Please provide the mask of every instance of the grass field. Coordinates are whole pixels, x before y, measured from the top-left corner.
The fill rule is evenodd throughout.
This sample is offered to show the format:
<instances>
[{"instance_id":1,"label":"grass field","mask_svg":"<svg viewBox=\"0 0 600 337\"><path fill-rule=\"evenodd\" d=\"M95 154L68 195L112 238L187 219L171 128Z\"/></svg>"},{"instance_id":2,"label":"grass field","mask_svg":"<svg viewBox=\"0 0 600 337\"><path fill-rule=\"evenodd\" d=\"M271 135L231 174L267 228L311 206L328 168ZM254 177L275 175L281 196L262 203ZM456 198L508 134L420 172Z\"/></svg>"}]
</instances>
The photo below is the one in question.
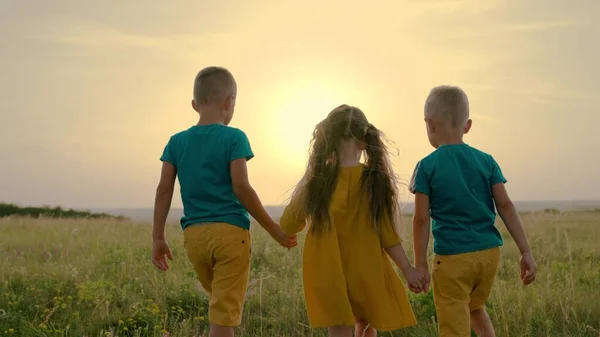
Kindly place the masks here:
<instances>
[{"instance_id":1,"label":"grass field","mask_svg":"<svg viewBox=\"0 0 600 337\"><path fill-rule=\"evenodd\" d=\"M207 325L207 299L198 287L182 246L182 235L178 225L169 226L168 237L175 256L171 270L165 273L157 271L150 261L151 244L149 224L104 220L62 220L0 219L0 336L204 336ZM539 267L539 275L535 285L523 289L518 280L518 252L501 224L506 239L501 269L488 307L499 336L549 336L600 337L600 212L587 213L529 214L523 215ZM254 232L253 261L243 325L238 329L237 336L325 336L324 331L309 330L303 302L300 264L301 248L290 251L279 248L258 228ZM418 318L419 326L381 336L435 336L435 312L431 294L411 296L414 311ZM407 229L411 219L404 218ZM407 243L409 255L412 247Z\"/></svg>"}]
</instances>

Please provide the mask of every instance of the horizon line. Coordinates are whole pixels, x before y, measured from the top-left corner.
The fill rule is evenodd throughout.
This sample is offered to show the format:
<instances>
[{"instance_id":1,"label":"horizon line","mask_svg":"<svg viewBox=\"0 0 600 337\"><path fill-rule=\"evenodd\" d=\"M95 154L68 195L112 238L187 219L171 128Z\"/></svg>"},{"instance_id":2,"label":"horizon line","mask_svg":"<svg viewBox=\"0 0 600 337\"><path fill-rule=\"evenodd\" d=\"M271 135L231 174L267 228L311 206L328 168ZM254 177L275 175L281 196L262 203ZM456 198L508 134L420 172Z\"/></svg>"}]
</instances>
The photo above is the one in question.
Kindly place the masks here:
<instances>
[{"instance_id":1,"label":"horizon line","mask_svg":"<svg viewBox=\"0 0 600 337\"><path fill-rule=\"evenodd\" d=\"M595 202L600 203L600 198L598 199L550 199L544 200L540 199L536 200L513 200L514 203L532 203L555 202ZM91 207L91 209L152 209L155 207L149 206L144 207ZM264 204L263 207L281 207L287 204ZM401 202L401 204L414 204L414 201L408 201L406 202ZM183 206L179 207L171 207L171 209L183 209ZM77 207L78 210L80 207Z\"/></svg>"}]
</instances>

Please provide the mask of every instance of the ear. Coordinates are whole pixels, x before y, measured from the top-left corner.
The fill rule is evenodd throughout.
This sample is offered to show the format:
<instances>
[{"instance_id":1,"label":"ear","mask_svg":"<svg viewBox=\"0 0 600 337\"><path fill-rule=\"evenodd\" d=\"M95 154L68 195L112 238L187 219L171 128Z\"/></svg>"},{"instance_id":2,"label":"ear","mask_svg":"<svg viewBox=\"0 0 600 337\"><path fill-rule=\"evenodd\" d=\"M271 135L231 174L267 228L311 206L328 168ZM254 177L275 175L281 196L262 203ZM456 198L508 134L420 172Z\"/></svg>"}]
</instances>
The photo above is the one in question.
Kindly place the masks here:
<instances>
[{"instance_id":1,"label":"ear","mask_svg":"<svg viewBox=\"0 0 600 337\"><path fill-rule=\"evenodd\" d=\"M195 100L192 100L191 103L192 106L195 111L198 112L198 108L196 103Z\"/></svg>"},{"instance_id":2,"label":"ear","mask_svg":"<svg viewBox=\"0 0 600 337\"><path fill-rule=\"evenodd\" d=\"M232 95L228 95L225 100L223 104L224 104L223 106L225 110L229 111L232 107L234 103L234 96Z\"/></svg>"},{"instance_id":3,"label":"ear","mask_svg":"<svg viewBox=\"0 0 600 337\"><path fill-rule=\"evenodd\" d=\"M428 129L430 132L434 132L435 130L435 125L431 119L427 118L425 118L426 125Z\"/></svg>"},{"instance_id":4,"label":"ear","mask_svg":"<svg viewBox=\"0 0 600 337\"><path fill-rule=\"evenodd\" d=\"M470 130L472 126L472 121L470 118L467 122L467 126L466 124L464 131L464 134L467 134Z\"/></svg>"}]
</instances>

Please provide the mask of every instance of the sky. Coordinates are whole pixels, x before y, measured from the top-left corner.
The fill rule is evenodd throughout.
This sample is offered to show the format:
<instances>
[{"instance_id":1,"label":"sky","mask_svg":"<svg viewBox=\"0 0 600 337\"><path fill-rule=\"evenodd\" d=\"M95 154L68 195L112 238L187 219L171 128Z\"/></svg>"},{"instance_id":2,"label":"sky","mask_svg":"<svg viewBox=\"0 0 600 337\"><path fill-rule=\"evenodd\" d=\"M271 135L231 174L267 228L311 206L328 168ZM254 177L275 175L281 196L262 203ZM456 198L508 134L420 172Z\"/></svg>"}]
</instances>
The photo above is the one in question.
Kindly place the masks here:
<instances>
[{"instance_id":1,"label":"sky","mask_svg":"<svg viewBox=\"0 0 600 337\"><path fill-rule=\"evenodd\" d=\"M246 131L256 156L249 164L250 180L265 204L282 204L303 172L312 128L333 108L343 103L357 106L393 141L395 170L402 181L407 182L417 161L431 152L423 120L423 103L431 87L447 83L463 87L469 96L474 127L464 141L495 156L508 180L507 188L514 200L547 200L600 199L599 105L600 77L600 26L592 21L600 15L600 2L593 0L564 1L554 0L498 0L324 1L229 0L225 1L86 1L0 0L0 174L0 201L29 205L59 205L78 208L104 208L152 207L160 170L160 156L169 136L198 122L190 104L194 75L205 66L218 65L230 68L238 83L237 105L232 125ZM179 208L181 201L177 194L172 205ZM403 187L403 200L411 199Z\"/></svg>"}]
</instances>

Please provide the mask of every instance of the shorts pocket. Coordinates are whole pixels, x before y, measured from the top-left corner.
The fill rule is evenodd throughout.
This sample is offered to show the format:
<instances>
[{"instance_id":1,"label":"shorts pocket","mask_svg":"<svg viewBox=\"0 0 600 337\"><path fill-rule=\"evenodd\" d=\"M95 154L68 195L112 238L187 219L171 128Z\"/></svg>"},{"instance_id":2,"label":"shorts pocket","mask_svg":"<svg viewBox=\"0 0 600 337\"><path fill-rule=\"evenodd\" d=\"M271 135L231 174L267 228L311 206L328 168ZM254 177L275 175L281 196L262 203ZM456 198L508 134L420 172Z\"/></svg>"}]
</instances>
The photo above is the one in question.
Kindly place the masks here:
<instances>
[{"instance_id":1,"label":"shorts pocket","mask_svg":"<svg viewBox=\"0 0 600 337\"><path fill-rule=\"evenodd\" d=\"M461 256L436 256L433 261L432 274L433 281L435 285L435 290L440 295L444 297L468 302L469 295L472 289L475 277L474 271L472 267L473 263L467 259L461 258Z\"/></svg>"},{"instance_id":2,"label":"shorts pocket","mask_svg":"<svg viewBox=\"0 0 600 337\"><path fill-rule=\"evenodd\" d=\"M246 269L250 262L251 250L251 240L248 231L231 225L225 225L220 233L221 240L216 246L213 255L216 261L218 261L222 264L226 264L234 268Z\"/></svg>"}]
</instances>

